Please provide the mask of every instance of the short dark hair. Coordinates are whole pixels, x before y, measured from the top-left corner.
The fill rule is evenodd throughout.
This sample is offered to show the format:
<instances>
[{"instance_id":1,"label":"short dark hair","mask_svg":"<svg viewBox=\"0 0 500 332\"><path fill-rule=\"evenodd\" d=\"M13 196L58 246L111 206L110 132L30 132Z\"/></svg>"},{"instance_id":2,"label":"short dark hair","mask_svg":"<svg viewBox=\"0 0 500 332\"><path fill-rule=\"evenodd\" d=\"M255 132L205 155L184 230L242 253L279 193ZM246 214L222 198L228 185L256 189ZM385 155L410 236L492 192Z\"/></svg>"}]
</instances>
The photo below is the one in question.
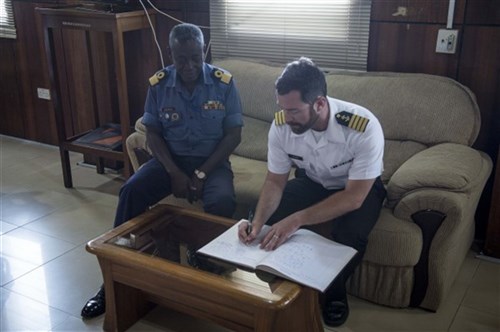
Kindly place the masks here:
<instances>
[{"instance_id":1,"label":"short dark hair","mask_svg":"<svg viewBox=\"0 0 500 332\"><path fill-rule=\"evenodd\" d=\"M201 30L198 26L191 24L187 23L183 23L177 25L173 27L169 35L169 45L171 49L172 49L176 41L182 44L188 41L192 40L198 42L202 49L204 46L204 39L203 34Z\"/></svg>"},{"instance_id":2,"label":"short dark hair","mask_svg":"<svg viewBox=\"0 0 500 332\"><path fill-rule=\"evenodd\" d=\"M278 78L275 84L276 89L279 95L284 95L296 90L300 92L302 101L312 105L318 96L326 96L327 92L327 87L324 73L317 67L311 59L304 57L302 57L297 60L288 63L281 75Z\"/></svg>"}]
</instances>

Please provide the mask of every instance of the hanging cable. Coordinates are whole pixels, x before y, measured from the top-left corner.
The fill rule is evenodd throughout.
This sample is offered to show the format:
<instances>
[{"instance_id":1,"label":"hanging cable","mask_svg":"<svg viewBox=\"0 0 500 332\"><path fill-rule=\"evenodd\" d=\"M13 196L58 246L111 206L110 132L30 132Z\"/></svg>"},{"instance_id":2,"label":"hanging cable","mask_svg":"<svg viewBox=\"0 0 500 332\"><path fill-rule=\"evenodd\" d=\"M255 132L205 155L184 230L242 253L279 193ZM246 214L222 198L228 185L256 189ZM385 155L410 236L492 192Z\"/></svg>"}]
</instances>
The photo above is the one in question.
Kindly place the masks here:
<instances>
[{"instance_id":1,"label":"hanging cable","mask_svg":"<svg viewBox=\"0 0 500 332\"><path fill-rule=\"evenodd\" d=\"M455 5L455 0L449 0L449 4L447 22L447 29L451 29L453 28L453 24Z\"/></svg>"},{"instance_id":2,"label":"hanging cable","mask_svg":"<svg viewBox=\"0 0 500 332\"><path fill-rule=\"evenodd\" d=\"M161 48L159 44L155 30L153 25L148 11L142 0L139 0L140 3L145 13L152 31L155 43L158 49L159 54L162 68L165 68L165 65L163 56ZM155 10L159 13L179 23L187 23L174 17L162 11L153 5L153 3L149 0L147 0L148 4ZM210 39L205 52L205 58L206 58L210 49L211 43L211 39ZM204 29L210 29L210 27L208 26L203 26L197 25L199 28Z\"/></svg>"},{"instance_id":3,"label":"hanging cable","mask_svg":"<svg viewBox=\"0 0 500 332\"><path fill-rule=\"evenodd\" d=\"M156 33L149 14L147 9L144 4L142 0L139 0L140 3L146 15L153 34L154 39L158 49L162 67L163 69L165 66L162 52L157 38Z\"/></svg>"}]
</instances>

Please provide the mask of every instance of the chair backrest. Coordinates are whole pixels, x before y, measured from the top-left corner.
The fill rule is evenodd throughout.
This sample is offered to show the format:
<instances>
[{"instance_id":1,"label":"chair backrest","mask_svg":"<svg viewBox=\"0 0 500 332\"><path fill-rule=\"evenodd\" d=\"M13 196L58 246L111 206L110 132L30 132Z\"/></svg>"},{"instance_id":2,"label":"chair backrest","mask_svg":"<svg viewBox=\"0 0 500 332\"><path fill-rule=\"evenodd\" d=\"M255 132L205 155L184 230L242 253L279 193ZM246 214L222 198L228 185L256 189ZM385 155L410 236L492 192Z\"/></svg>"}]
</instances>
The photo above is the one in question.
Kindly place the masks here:
<instances>
[{"instance_id":1,"label":"chair backrest","mask_svg":"<svg viewBox=\"0 0 500 332\"><path fill-rule=\"evenodd\" d=\"M480 112L474 95L468 88L449 78L424 74L376 72L360 73L355 72L335 71L326 74L329 96L362 105L372 111L381 122L386 140L383 178L386 182L399 166L416 153L432 145L448 142L471 146L477 137L480 127ZM231 72L240 91L245 119L242 142L236 151L237 154L265 161L267 152L267 131L277 109L274 85L284 66L241 59L228 58L214 61L214 64Z\"/></svg>"}]
</instances>

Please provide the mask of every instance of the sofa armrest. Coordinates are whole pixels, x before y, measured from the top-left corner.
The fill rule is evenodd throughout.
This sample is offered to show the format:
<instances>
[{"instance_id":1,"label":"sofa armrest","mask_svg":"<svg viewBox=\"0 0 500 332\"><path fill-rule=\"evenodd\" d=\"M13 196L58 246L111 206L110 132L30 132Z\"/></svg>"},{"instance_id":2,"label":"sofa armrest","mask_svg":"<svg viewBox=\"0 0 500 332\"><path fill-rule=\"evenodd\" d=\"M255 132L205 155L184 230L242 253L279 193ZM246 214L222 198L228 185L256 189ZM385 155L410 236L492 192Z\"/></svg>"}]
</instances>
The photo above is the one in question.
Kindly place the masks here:
<instances>
[{"instance_id":1,"label":"sofa armrest","mask_svg":"<svg viewBox=\"0 0 500 332\"><path fill-rule=\"evenodd\" d=\"M484 153L463 145L444 143L419 152L409 159L396 171L388 183L387 206L393 209L393 215L399 219L415 222L421 229L423 245L420 260L414 268L415 278L410 304L427 308L438 308L440 300L449 289L438 286L446 284L443 280L453 277L458 271L462 260L471 244L474 232L474 215L482 191L492 169L491 159Z\"/></svg>"},{"instance_id":2,"label":"sofa armrest","mask_svg":"<svg viewBox=\"0 0 500 332\"><path fill-rule=\"evenodd\" d=\"M480 175L485 173L488 177L490 166L484 155L470 147L464 145L449 143L444 143L429 148L418 153L407 160L392 176L387 186L387 207L393 208L407 195L416 191L420 191L426 189L436 189L450 192L465 193L470 192L480 182L484 180Z\"/></svg>"}]
</instances>

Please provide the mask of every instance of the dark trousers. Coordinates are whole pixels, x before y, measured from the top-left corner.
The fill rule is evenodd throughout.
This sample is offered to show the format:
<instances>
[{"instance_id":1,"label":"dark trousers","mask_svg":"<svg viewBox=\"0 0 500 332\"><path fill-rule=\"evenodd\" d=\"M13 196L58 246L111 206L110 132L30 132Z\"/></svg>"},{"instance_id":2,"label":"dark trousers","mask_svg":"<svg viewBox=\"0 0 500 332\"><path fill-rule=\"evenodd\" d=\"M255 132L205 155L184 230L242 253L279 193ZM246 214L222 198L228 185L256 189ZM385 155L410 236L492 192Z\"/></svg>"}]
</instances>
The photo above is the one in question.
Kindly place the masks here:
<instances>
[{"instance_id":1,"label":"dark trousers","mask_svg":"<svg viewBox=\"0 0 500 332\"><path fill-rule=\"evenodd\" d=\"M375 224L379 216L382 205L386 195L386 191L379 177L377 178L365 200L359 209L352 211L329 222L331 227L331 239L335 241L355 248L358 252L332 283L326 291L326 301L339 300L346 298L346 290L345 285L347 280L353 273L355 269L361 262L368 240L368 236ZM282 198L278 208L267 223L272 225L289 215L309 207L325 199L340 190L330 190L326 189L321 185L311 180L301 172L296 172L296 177L288 182L284 190Z\"/></svg>"},{"instance_id":2,"label":"dark trousers","mask_svg":"<svg viewBox=\"0 0 500 332\"><path fill-rule=\"evenodd\" d=\"M163 166L156 158L153 158L146 163L131 177L127 181L122 187L119 194L119 200L114 223L114 228L142 213L151 206L172 193L170 176L166 171ZM233 173L231 169L229 161L226 161L210 173L205 181L202 198L204 211L213 214L225 217L231 217L235 210L236 205L233 181ZM176 156L174 160L177 166L184 171L187 176L191 177L195 169L202 165L206 158L194 157L182 157Z\"/></svg>"}]
</instances>

